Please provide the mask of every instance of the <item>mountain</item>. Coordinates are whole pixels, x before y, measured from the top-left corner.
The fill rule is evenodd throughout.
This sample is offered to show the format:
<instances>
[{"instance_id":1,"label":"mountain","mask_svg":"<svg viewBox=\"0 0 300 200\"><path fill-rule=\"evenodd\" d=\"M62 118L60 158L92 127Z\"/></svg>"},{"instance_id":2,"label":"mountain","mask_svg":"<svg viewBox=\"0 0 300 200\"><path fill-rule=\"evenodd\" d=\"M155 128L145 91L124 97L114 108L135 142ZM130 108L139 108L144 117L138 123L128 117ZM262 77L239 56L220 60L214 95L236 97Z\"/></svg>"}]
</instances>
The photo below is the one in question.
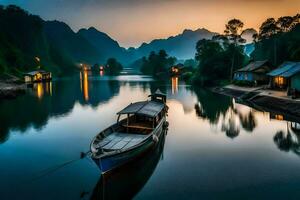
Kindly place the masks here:
<instances>
[{"instance_id":1,"label":"mountain","mask_svg":"<svg viewBox=\"0 0 300 200\"><path fill-rule=\"evenodd\" d=\"M60 51L65 55L72 59L76 63L82 63L80 62L92 64L101 61L101 55L98 51L98 49L94 46L87 40L79 34L74 32L68 25L62 22L56 21L45 21L44 24L44 30L50 44Z\"/></svg>"},{"instance_id":2,"label":"mountain","mask_svg":"<svg viewBox=\"0 0 300 200\"><path fill-rule=\"evenodd\" d=\"M85 38L74 32L66 23L55 21L44 21L38 16L30 14L24 10L14 5L8 6L0 6L0 27L6 27L0 30L0 73L20 75L25 72L35 70L40 66L43 69L49 70L55 74L61 75L75 71L79 62L83 62L93 64L101 60L101 55L94 46L92 46Z\"/></svg>"},{"instance_id":3,"label":"mountain","mask_svg":"<svg viewBox=\"0 0 300 200\"><path fill-rule=\"evenodd\" d=\"M164 39L156 39L148 43L143 43L140 47L136 48L132 48L126 49L120 46L117 41L116 41L104 33L99 31L93 27L87 29L79 29L78 34L82 36L92 44L104 58L104 61L110 57L114 57L124 64L128 65L141 58L149 55L151 51L157 52L162 49L166 50L166 51L170 56L174 56L178 59L186 59L193 58L195 54L195 46L197 42L201 39L210 39L215 34L205 29L198 29L194 31L190 30L184 30L181 34Z\"/></svg>"},{"instance_id":4,"label":"mountain","mask_svg":"<svg viewBox=\"0 0 300 200\"><path fill-rule=\"evenodd\" d=\"M256 30L252 28L247 28L249 29L244 30L242 34L242 39L243 37L246 41L246 45L247 44L253 43L253 35L258 33L257 32Z\"/></svg>"},{"instance_id":5,"label":"mountain","mask_svg":"<svg viewBox=\"0 0 300 200\"><path fill-rule=\"evenodd\" d=\"M148 43L143 43L140 47L136 49L135 54L135 56L143 56L148 55L152 51L159 51L160 49L164 49L169 55L174 56L178 59L186 59L193 58L195 54L196 50L195 51L196 44L199 40L204 39L211 39L214 34L215 36L215 33L214 33L202 28L203 29L198 29L194 31L185 29L182 33L175 36L170 37L166 39L158 39L154 40L147 44Z\"/></svg>"},{"instance_id":6,"label":"mountain","mask_svg":"<svg viewBox=\"0 0 300 200\"><path fill-rule=\"evenodd\" d=\"M20 8L16 6L10 6L6 7L0 6L0 27L6 27L0 29L0 73L11 73L16 74L23 71L30 69L35 65L36 68L38 63L35 63L34 57L39 56L42 60L43 63L51 63L51 59L49 55L49 48L45 34L43 32L43 21L38 16L30 15L26 12Z\"/></svg>"},{"instance_id":7,"label":"mountain","mask_svg":"<svg viewBox=\"0 0 300 200\"><path fill-rule=\"evenodd\" d=\"M77 34L81 36L87 40L100 54L102 58L101 62L105 62L108 58L114 57L121 61L121 62L126 63L129 61L128 57L128 53L125 48L120 47L120 46L117 41L114 40L109 36L105 33L99 31L93 27L88 28L90 29L80 29Z\"/></svg>"},{"instance_id":8,"label":"mountain","mask_svg":"<svg viewBox=\"0 0 300 200\"><path fill-rule=\"evenodd\" d=\"M245 45L244 46L244 53L249 56L250 56L253 51L255 50L255 46L254 43L250 43Z\"/></svg>"},{"instance_id":9,"label":"mountain","mask_svg":"<svg viewBox=\"0 0 300 200\"><path fill-rule=\"evenodd\" d=\"M107 59L113 57L126 66L133 63L137 64L139 59L150 54L151 51L157 51L164 49L170 56L174 56L178 59L184 59L193 58L195 54L195 46L198 40L210 38L215 34L205 29L189 30L185 30L180 34L164 39L157 39L148 43L144 43L138 48L130 48L126 49L120 46L116 41L106 34L92 27L87 29L81 29L76 34L69 26L63 22L57 21L46 21L35 15L31 14L19 7L11 5L9 6L0 6L0 27L6 27L0 30L0 73L10 73L20 75L26 71L36 70L40 65L42 69L48 70L54 73L63 75L75 71L81 62L89 64L101 63L105 63Z\"/></svg>"}]
</instances>

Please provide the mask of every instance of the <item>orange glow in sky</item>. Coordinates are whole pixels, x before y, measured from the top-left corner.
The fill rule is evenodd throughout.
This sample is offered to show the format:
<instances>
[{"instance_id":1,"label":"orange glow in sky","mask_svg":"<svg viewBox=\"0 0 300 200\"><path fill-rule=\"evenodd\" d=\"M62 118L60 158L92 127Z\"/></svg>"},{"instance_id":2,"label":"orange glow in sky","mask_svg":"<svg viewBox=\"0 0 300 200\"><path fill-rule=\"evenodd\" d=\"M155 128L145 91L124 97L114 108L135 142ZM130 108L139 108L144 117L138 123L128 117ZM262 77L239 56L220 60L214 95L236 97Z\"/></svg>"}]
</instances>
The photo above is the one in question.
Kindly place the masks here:
<instances>
[{"instance_id":1,"label":"orange glow in sky","mask_svg":"<svg viewBox=\"0 0 300 200\"><path fill-rule=\"evenodd\" d=\"M106 33L119 42L121 46L129 47L132 46L138 46L144 42L148 42L154 39L160 38L164 38L181 33L185 29L192 29L205 28L214 32L223 32L225 23L232 18L237 18L242 20L245 24L245 28L253 28L258 29L260 25L266 18L273 17L277 18L281 16L290 15L294 15L300 12L300 0L202 0L113 0L109 1L101 0L76 0L68 1L54 0L50 1L30 0L23 1L17 0L4 0L4 3L15 3L31 12L49 20L57 19L66 22L76 31L81 28L86 28L93 26L99 30Z\"/></svg>"}]
</instances>

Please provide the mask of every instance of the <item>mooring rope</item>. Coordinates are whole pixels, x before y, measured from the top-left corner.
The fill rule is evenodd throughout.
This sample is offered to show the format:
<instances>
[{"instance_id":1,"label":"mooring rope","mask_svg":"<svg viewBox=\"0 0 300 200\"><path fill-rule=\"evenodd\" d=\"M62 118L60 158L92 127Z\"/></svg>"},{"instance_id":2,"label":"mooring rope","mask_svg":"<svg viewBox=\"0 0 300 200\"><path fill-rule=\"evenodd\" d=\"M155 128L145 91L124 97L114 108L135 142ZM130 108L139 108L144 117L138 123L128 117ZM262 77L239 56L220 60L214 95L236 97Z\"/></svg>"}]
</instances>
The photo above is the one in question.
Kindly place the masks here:
<instances>
[{"instance_id":1,"label":"mooring rope","mask_svg":"<svg viewBox=\"0 0 300 200\"><path fill-rule=\"evenodd\" d=\"M41 174L29 180L29 182L31 182L41 178L55 172L60 169L70 164L85 158L86 156L90 155L91 152L90 151L86 152L81 152L80 154L80 158L78 158L70 160L58 165L50 167L41 171L40 170Z\"/></svg>"}]
</instances>

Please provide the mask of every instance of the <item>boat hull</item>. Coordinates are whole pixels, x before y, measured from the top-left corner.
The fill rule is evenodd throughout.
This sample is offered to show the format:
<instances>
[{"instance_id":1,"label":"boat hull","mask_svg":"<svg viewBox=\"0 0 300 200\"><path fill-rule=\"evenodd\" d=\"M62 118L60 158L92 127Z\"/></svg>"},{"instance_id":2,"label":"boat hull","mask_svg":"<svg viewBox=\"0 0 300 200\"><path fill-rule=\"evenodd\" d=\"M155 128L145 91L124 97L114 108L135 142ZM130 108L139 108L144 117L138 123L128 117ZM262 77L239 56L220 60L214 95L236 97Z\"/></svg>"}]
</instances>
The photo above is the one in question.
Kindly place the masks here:
<instances>
[{"instance_id":1,"label":"boat hull","mask_svg":"<svg viewBox=\"0 0 300 200\"><path fill-rule=\"evenodd\" d=\"M109 172L125 164L142 155L149 150L156 147L163 134L162 133L164 129L164 125L166 121L165 117L157 128L156 126L156 128L151 135L153 137L149 137L135 148L121 152L116 154L105 156L102 157L97 159L93 158L93 159L97 165L98 165L101 170L102 174L108 173Z\"/></svg>"}]
</instances>

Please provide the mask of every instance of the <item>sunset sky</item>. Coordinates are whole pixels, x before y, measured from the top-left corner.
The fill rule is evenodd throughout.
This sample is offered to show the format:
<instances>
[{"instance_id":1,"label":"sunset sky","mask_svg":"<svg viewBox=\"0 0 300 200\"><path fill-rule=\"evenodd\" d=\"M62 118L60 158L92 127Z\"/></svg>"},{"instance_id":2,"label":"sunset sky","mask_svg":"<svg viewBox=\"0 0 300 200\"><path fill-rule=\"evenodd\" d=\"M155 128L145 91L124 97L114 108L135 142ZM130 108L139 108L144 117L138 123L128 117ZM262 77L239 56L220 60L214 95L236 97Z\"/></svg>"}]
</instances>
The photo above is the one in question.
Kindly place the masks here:
<instances>
[{"instance_id":1,"label":"sunset sky","mask_svg":"<svg viewBox=\"0 0 300 200\"><path fill-rule=\"evenodd\" d=\"M44 19L51 20L56 19L65 22L70 25L72 29L76 31L80 28L94 26L99 30L105 32L118 41L123 47L138 46L143 42L148 42L156 38L163 38L181 33L185 29L195 29L203 27L215 32L222 32L224 29L224 25L230 18L237 18L242 20L245 24L245 28L252 27L257 29L264 20L269 17L278 17L286 15L294 15L300 11L300 0L203 0L0 0L0 4L16 4L29 11L34 14L38 14Z\"/></svg>"}]
</instances>

